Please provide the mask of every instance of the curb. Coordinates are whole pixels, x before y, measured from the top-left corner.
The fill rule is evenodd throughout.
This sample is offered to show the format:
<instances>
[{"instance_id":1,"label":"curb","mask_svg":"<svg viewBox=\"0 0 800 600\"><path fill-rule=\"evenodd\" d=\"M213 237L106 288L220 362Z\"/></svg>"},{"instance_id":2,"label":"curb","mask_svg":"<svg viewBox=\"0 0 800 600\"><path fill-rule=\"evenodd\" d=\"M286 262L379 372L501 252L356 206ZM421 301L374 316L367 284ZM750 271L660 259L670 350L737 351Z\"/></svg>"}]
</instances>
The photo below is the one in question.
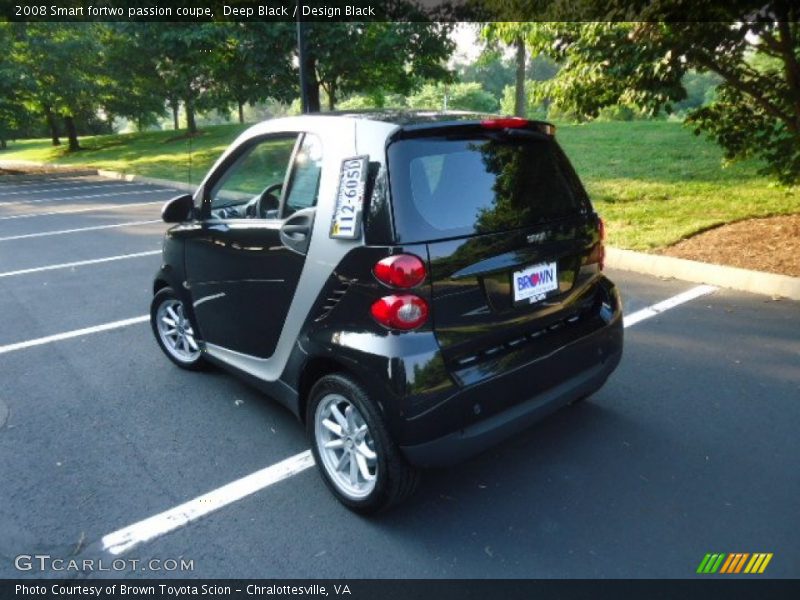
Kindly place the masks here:
<instances>
[{"instance_id":1,"label":"curb","mask_svg":"<svg viewBox=\"0 0 800 600\"><path fill-rule=\"evenodd\" d=\"M137 175L127 174L115 171L97 169L96 171L98 176L106 178L120 180L130 182L135 182L151 184L165 187L169 187L177 190L194 193L198 186L169 180L148 177Z\"/></svg>"},{"instance_id":2,"label":"curb","mask_svg":"<svg viewBox=\"0 0 800 600\"><path fill-rule=\"evenodd\" d=\"M31 168L40 170L44 172L57 171L82 173L94 173L98 169L79 165L67 165L43 163L33 161L19 160L0 160L0 169Z\"/></svg>"},{"instance_id":3,"label":"curb","mask_svg":"<svg viewBox=\"0 0 800 600\"><path fill-rule=\"evenodd\" d=\"M169 180L148 177L130 174L109 170L87 167L80 165L63 165L21 160L0 160L0 168L35 168L59 171L82 173L95 173L101 177L130 182L135 182L146 183L188 192L195 192L198 186Z\"/></svg>"},{"instance_id":4,"label":"curb","mask_svg":"<svg viewBox=\"0 0 800 600\"><path fill-rule=\"evenodd\" d=\"M692 282L708 284L731 289L776 297L783 297L794 300L800 300L800 278L707 263L610 247L607 247L605 265L611 268L637 272L662 277L670 277Z\"/></svg>"}]
</instances>

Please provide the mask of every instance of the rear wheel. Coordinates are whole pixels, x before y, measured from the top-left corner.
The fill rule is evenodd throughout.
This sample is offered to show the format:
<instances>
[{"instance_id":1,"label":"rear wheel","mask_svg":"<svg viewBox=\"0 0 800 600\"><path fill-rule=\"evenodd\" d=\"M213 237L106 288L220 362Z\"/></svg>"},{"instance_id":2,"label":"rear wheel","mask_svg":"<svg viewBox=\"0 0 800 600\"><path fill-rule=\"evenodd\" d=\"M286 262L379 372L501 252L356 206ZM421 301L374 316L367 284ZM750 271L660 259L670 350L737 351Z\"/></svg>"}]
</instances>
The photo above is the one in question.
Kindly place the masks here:
<instances>
[{"instance_id":1,"label":"rear wheel","mask_svg":"<svg viewBox=\"0 0 800 600\"><path fill-rule=\"evenodd\" d=\"M360 386L348 376L333 374L321 378L311 390L307 411L306 427L313 453L326 485L346 507L363 514L374 513L400 502L412 494L418 484L419 472L407 463L390 437L380 413Z\"/></svg>"},{"instance_id":2,"label":"rear wheel","mask_svg":"<svg viewBox=\"0 0 800 600\"><path fill-rule=\"evenodd\" d=\"M153 332L160 347L170 360L182 368L194 370L201 369L206 365L196 338L194 329L187 315L182 302L171 288L164 288L155 295L151 304L150 320Z\"/></svg>"}]
</instances>

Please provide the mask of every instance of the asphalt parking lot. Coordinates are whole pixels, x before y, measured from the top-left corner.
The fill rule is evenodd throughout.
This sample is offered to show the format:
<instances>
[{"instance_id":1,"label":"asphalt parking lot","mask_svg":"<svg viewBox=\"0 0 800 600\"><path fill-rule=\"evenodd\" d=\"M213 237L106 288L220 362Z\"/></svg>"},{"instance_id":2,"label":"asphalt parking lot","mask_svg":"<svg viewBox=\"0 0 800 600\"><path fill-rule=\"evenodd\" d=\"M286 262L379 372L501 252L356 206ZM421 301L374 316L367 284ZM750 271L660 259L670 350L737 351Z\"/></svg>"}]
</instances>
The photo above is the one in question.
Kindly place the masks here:
<instances>
[{"instance_id":1,"label":"asphalt parking lot","mask_svg":"<svg viewBox=\"0 0 800 600\"><path fill-rule=\"evenodd\" d=\"M718 289L632 324L626 330L625 357L605 388L587 402L564 409L523 434L456 468L427 472L417 496L394 511L369 520L350 513L331 497L315 469L304 469L196 519L174 520L168 531L115 555L138 559L191 559L193 572L153 572L130 568L123 576L401 578L538 578L691 577L706 552L773 552L765 577L800 577L800 441L800 304ZM161 203L176 193L158 186L104 179L86 173L0 177L0 577L78 576L74 573L17 572L13 561L19 554L46 554L63 559L109 557L107 536L307 450L302 428L287 411L233 377L217 370L201 374L179 371L161 354L144 319L148 307L164 224L159 221ZM609 271L621 289L628 315L698 287L691 283Z\"/></svg>"}]
</instances>

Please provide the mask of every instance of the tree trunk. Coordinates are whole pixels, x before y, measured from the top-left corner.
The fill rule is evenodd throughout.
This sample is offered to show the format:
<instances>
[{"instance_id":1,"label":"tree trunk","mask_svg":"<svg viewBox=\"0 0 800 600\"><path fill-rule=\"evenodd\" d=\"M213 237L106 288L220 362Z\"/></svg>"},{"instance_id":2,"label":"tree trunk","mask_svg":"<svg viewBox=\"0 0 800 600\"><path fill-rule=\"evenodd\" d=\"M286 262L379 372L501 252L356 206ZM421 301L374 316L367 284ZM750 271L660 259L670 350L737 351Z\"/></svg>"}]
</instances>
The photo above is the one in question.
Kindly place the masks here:
<instances>
[{"instance_id":1,"label":"tree trunk","mask_svg":"<svg viewBox=\"0 0 800 600\"><path fill-rule=\"evenodd\" d=\"M320 100L320 85L316 70L316 60L307 42L307 29L310 25L298 19L297 24L297 42L299 62L299 69L302 113L317 113L321 111Z\"/></svg>"},{"instance_id":2,"label":"tree trunk","mask_svg":"<svg viewBox=\"0 0 800 600\"><path fill-rule=\"evenodd\" d=\"M321 111L320 94L320 83L316 75L316 59L308 53L305 60L305 67L306 79L305 84L306 88L307 110L308 113L317 113Z\"/></svg>"},{"instance_id":3,"label":"tree trunk","mask_svg":"<svg viewBox=\"0 0 800 600\"><path fill-rule=\"evenodd\" d=\"M179 100L171 100L170 105L172 110L174 131L179 129Z\"/></svg>"},{"instance_id":4,"label":"tree trunk","mask_svg":"<svg viewBox=\"0 0 800 600\"><path fill-rule=\"evenodd\" d=\"M185 110L187 122L187 130L190 135L197 134L197 128L195 118L195 113L193 104L193 100L187 99L185 102Z\"/></svg>"},{"instance_id":5,"label":"tree trunk","mask_svg":"<svg viewBox=\"0 0 800 600\"><path fill-rule=\"evenodd\" d=\"M49 130L50 130L51 136L52 145L57 146L61 145L59 137L59 133L55 119L51 109L49 106L44 107L44 112Z\"/></svg>"},{"instance_id":6,"label":"tree trunk","mask_svg":"<svg viewBox=\"0 0 800 600\"><path fill-rule=\"evenodd\" d=\"M244 124L243 104L245 104L241 101L238 101L238 110L239 122L240 124Z\"/></svg>"},{"instance_id":7,"label":"tree trunk","mask_svg":"<svg viewBox=\"0 0 800 600\"><path fill-rule=\"evenodd\" d=\"M332 82L329 87L328 92L328 110L333 111L335 107L336 99L336 86L335 82Z\"/></svg>"},{"instance_id":8,"label":"tree trunk","mask_svg":"<svg viewBox=\"0 0 800 600\"><path fill-rule=\"evenodd\" d=\"M520 117L525 117L527 112L526 107L525 77L526 55L526 50L524 40L520 38L515 39L516 53L516 72L515 95L515 102L514 115Z\"/></svg>"},{"instance_id":9,"label":"tree trunk","mask_svg":"<svg viewBox=\"0 0 800 600\"><path fill-rule=\"evenodd\" d=\"M0 138L0 149L6 149L7 147L7 143L5 139L4 138Z\"/></svg>"},{"instance_id":10,"label":"tree trunk","mask_svg":"<svg viewBox=\"0 0 800 600\"><path fill-rule=\"evenodd\" d=\"M68 147L69 151L72 152L77 151L81 149L79 144L77 132L73 116L69 116L64 116L64 120L69 142Z\"/></svg>"},{"instance_id":11,"label":"tree trunk","mask_svg":"<svg viewBox=\"0 0 800 600\"><path fill-rule=\"evenodd\" d=\"M308 91L308 113L318 113L321 111L320 92L320 85L318 81L314 84L309 86Z\"/></svg>"}]
</instances>

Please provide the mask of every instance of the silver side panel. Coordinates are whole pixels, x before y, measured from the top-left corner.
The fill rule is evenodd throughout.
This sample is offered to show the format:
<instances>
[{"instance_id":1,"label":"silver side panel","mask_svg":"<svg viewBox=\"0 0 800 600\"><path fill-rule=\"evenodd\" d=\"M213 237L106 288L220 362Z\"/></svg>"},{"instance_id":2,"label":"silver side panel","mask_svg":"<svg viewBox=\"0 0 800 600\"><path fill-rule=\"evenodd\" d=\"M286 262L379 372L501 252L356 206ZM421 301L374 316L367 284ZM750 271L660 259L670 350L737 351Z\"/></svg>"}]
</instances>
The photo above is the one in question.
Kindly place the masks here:
<instances>
[{"instance_id":1,"label":"silver side panel","mask_svg":"<svg viewBox=\"0 0 800 600\"><path fill-rule=\"evenodd\" d=\"M316 134L322 142L324 157L316 215L307 258L274 354L269 359L262 359L210 344L205 345L208 354L238 369L264 381L276 381L283 372L301 328L312 306L329 276L349 251L363 243L362 239L351 240L333 239L328 235L333 214L341 160L360 154L370 154L370 160L384 161L386 137L398 126L387 123L338 117L305 117L301 116L267 121L250 128L237 139L212 168L212 173L229 153L238 146L256 137L271 133L290 131L301 131ZM356 146L356 136L360 142Z\"/></svg>"}]
</instances>

